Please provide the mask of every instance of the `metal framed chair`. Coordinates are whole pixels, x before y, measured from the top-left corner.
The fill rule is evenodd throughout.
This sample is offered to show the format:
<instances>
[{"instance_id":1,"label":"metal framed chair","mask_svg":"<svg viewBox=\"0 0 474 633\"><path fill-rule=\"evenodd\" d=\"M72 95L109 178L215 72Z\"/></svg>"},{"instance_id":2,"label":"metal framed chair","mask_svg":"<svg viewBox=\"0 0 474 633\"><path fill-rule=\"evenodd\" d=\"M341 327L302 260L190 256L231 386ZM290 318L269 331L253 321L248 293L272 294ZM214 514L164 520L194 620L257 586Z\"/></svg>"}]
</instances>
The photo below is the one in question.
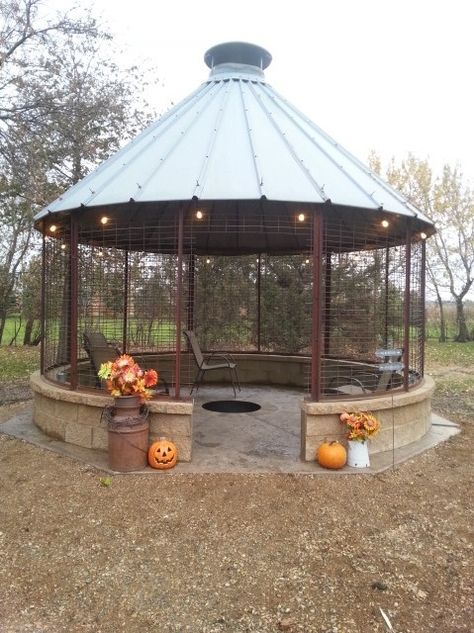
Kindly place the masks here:
<instances>
[{"instance_id":1,"label":"metal framed chair","mask_svg":"<svg viewBox=\"0 0 474 633\"><path fill-rule=\"evenodd\" d=\"M83 346L88 356L95 375L97 388L102 388L102 382L97 375L102 363L112 361L122 354L122 352L116 341L108 341L103 333L98 331L89 331L87 330L83 332ZM165 395L169 395L169 389L167 381L160 375L159 382L163 384ZM144 366L140 363L142 367Z\"/></svg>"},{"instance_id":2,"label":"metal framed chair","mask_svg":"<svg viewBox=\"0 0 474 633\"><path fill-rule=\"evenodd\" d=\"M96 386L100 388L103 385L97 375L102 363L115 360L122 353L116 342L108 342L103 332L87 330L83 332L83 346L89 358L96 380Z\"/></svg>"},{"instance_id":3,"label":"metal framed chair","mask_svg":"<svg viewBox=\"0 0 474 633\"><path fill-rule=\"evenodd\" d=\"M207 371L228 369L230 374L234 395L236 398L236 388L241 391L240 381L238 375L236 362L230 354L216 353L212 353L205 358L203 354L194 332L190 330L184 330L183 332L186 337L198 368L196 376L190 392L192 394L195 387L197 392L203 380L204 376ZM221 362L211 363L212 359L221 360Z\"/></svg>"}]
</instances>

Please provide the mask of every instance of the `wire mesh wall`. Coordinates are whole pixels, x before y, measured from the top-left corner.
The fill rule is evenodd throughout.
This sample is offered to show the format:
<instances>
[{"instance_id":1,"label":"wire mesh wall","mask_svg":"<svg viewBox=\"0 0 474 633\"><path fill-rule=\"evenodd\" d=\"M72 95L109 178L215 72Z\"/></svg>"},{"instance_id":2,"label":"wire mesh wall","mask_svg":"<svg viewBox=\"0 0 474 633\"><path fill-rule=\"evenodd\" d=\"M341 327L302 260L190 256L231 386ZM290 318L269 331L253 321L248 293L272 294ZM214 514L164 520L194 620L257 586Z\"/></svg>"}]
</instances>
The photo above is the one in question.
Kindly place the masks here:
<instances>
[{"instance_id":1,"label":"wire mesh wall","mask_svg":"<svg viewBox=\"0 0 474 633\"><path fill-rule=\"evenodd\" d=\"M67 382L67 375L63 368L70 364L70 255L69 247L70 234L67 226L56 237L46 237L44 241L44 265L43 276L44 296L43 309L42 372L52 379L62 383Z\"/></svg>"},{"instance_id":2,"label":"wire mesh wall","mask_svg":"<svg viewBox=\"0 0 474 633\"><path fill-rule=\"evenodd\" d=\"M407 379L411 385L421 379L423 351L422 247L419 242L409 245L394 245L388 222L366 224L363 231L355 231L353 226L348 227L344 221L327 223L324 238L324 252L322 288L323 303L321 313L324 354L321 367L323 397L363 396L369 394L383 394L389 389L401 388ZM408 347L409 364L405 352ZM407 289L407 278L410 285Z\"/></svg>"},{"instance_id":3,"label":"wire mesh wall","mask_svg":"<svg viewBox=\"0 0 474 633\"><path fill-rule=\"evenodd\" d=\"M308 255L275 256L262 254L238 257L221 257L204 256L196 257L195 319L194 328L205 350L212 350L290 354L308 354L311 334L311 268Z\"/></svg>"},{"instance_id":4,"label":"wire mesh wall","mask_svg":"<svg viewBox=\"0 0 474 633\"><path fill-rule=\"evenodd\" d=\"M409 323L409 374L408 376L409 384L414 384L422 378L424 371L424 350L425 328L425 300L424 277L424 242L420 241L415 241L411 245L410 280L410 300Z\"/></svg>"},{"instance_id":5,"label":"wire mesh wall","mask_svg":"<svg viewBox=\"0 0 474 633\"><path fill-rule=\"evenodd\" d=\"M423 373L424 289L424 245L416 235L407 250L407 226L401 219L393 230L370 215L351 223L348 214L329 213L322 224L322 243L315 255L312 214L280 206L269 211L261 204L250 210L224 204L223 209L188 207L177 213L175 208L158 213L115 218L85 215L78 221L77 246L67 218L57 233L45 238L43 372L54 381L75 383L71 376L76 371L78 388L103 389L96 375L101 363L123 352L132 354L144 368L156 368L161 375L158 396L182 385L193 385L196 364L182 331L194 330L203 351L223 351L302 358L304 377L299 385L311 390L311 361L320 375L320 398L329 399L377 394L417 383ZM77 268L77 296L70 278ZM315 272L320 271L317 292L313 285ZM77 347L77 359L70 357L73 349ZM319 358L310 360L315 349ZM76 338L72 332L77 323Z\"/></svg>"},{"instance_id":6,"label":"wire mesh wall","mask_svg":"<svg viewBox=\"0 0 474 633\"><path fill-rule=\"evenodd\" d=\"M113 359L120 353L132 354L142 368L154 368L159 372L160 380L156 394L166 395L176 382L177 317L178 301L178 226L176 222L158 222L151 226L119 227L109 220L104 227L81 226L79 232L79 245L78 338L78 348L82 351L78 368L80 386L92 388L103 388L97 375L101 363ZM145 233L148 239L151 233L156 234L155 247L166 253L142 251ZM185 321L186 290L182 284L181 320ZM182 368L183 374L189 374L189 363L183 363ZM180 379L189 382L189 377L182 375Z\"/></svg>"}]
</instances>

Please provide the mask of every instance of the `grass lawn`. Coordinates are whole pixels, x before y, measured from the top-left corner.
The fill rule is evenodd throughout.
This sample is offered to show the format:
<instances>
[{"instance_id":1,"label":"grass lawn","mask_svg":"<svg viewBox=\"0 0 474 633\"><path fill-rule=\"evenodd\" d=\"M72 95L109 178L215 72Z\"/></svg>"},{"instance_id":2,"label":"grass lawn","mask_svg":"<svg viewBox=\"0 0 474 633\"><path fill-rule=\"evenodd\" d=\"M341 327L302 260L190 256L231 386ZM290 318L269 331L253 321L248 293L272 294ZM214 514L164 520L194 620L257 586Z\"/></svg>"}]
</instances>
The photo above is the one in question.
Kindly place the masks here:
<instances>
[{"instance_id":1,"label":"grass lawn","mask_svg":"<svg viewBox=\"0 0 474 633\"><path fill-rule=\"evenodd\" d=\"M39 347L10 346L0 346L0 384L3 384L26 378L33 372L39 369L40 357L40 352Z\"/></svg>"},{"instance_id":2,"label":"grass lawn","mask_svg":"<svg viewBox=\"0 0 474 633\"><path fill-rule=\"evenodd\" d=\"M470 366L474 364L474 341L463 343L450 342L440 343L435 340L429 340L426 344L426 364L429 369L445 366Z\"/></svg>"}]
</instances>

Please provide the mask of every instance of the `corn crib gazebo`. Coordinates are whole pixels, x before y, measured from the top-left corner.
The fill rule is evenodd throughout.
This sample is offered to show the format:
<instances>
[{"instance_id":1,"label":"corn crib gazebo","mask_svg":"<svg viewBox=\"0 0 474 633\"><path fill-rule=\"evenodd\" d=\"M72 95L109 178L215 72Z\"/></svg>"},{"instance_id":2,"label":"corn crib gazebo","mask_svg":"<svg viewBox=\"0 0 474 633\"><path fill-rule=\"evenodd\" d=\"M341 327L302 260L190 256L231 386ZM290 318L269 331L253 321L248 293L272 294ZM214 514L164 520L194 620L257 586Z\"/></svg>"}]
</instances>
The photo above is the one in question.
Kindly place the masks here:
<instances>
[{"instance_id":1,"label":"corn crib gazebo","mask_svg":"<svg viewBox=\"0 0 474 633\"><path fill-rule=\"evenodd\" d=\"M110 400L97 377L97 364L122 352L130 353L144 366L157 368L162 379L150 404L152 438L165 434L176 442L183 462L191 459L193 402L190 394L197 368L183 332L192 330L204 351L231 352L238 364L241 383L287 386L301 390L301 457L309 461L323 438L342 436L338 415L342 410L373 410L382 420L382 433L373 441L372 452L403 446L423 436L429 428L432 381L424 377L424 323L425 239L435 231L431 221L287 102L266 83L264 71L272 59L269 53L256 45L229 42L210 49L204 58L211 71L206 83L35 217L43 238L42 326L41 370L31 378L34 391L34 422L48 434L81 446L107 449L107 434L100 413ZM228 381L224 370L206 373L206 381Z\"/></svg>"}]
</instances>

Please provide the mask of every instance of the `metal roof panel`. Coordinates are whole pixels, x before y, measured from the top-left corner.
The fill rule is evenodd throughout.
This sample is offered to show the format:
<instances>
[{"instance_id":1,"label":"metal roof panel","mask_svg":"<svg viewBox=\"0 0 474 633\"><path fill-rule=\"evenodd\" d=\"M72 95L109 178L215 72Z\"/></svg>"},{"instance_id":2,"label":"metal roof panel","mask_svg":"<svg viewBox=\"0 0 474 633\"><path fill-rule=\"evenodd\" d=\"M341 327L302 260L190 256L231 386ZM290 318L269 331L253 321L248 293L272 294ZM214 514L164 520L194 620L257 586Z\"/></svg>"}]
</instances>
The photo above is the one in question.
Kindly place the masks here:
<instances>
[{"instance_id":1,"label":"metal roof panel","mask_svg":"<svg viewBox=\"0 0 474 633\"><path fill-rule=\"evenodd\" d=\"M233 43L224 50L214 46L207 60L212 69L208 80L189 96L36 216L37 220L48 213L127 202L132 199L138 202L190 200L194 197L209 200L257 200L263 196L270 200L293 202L323 203L329 200L336 205L372 210L382 208L388 212L417 217L427 222L432 223L401 196L269 86L265 81L263 69L272 58L263 48L254 47L233 63L232 55L239 46L254 46ZM244 62L254 58L265 61L260 67Z\"/></svg>"}]
</instances>

